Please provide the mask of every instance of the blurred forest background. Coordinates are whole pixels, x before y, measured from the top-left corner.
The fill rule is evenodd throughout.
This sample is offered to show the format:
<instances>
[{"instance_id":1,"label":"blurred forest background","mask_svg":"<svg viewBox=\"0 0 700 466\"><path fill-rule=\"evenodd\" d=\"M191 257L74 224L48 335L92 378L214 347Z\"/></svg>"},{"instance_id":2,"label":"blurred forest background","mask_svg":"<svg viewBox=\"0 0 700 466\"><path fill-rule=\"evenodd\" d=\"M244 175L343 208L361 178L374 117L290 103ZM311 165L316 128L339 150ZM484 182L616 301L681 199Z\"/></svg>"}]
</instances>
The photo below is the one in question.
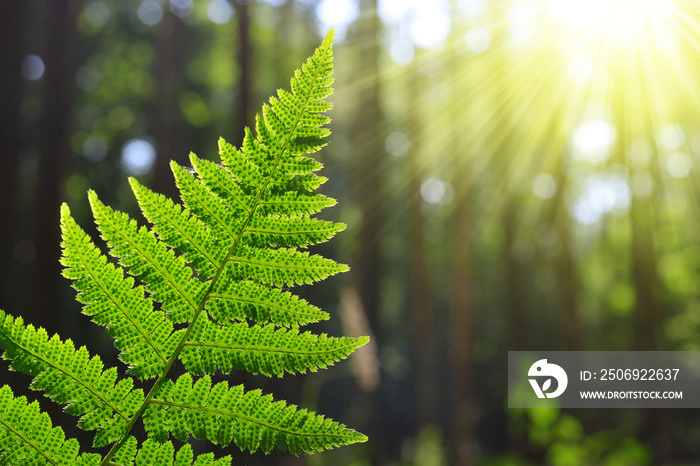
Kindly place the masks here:
<instances>
[{"instance_id":1,"label":"blurred forest background","mask_svg":"<svg viewBox=\"0 0 700 466\"><path fill-rule=\"evenodd\" d=\"M323 248L325 254L352 267L351 272L299 291L305 298L331 313L332 319L317 329L336 335L372 335L372 343L350 359L320 373L274 380L234 373L229 378L321 412L370 436L368 443L303 457L248 455L229 449L238 464L326 465L601 464L700 464L700 411L688 410L508 410L506 397L507 350L700 350L700 215L698 197L700 154L700 4L684 0L2 0L0 14L0 308L108 356L115 354L109 338L81 315L68 281L59 275L59 202L67 201L80 224L94 235L85 192L92 187L106 203L140 218L126 180L131 175L157 191L176 197L168 160L186 164L189 151L214 159L219 135L236 145L263 101L290 78L329 28L336 28L336 89L330 145L318 155L330 180L322 189L340 203L323 214L348 224L348 229ZM29 379L3 371L0 378L19 391ZM69 436L81 436L72 417L62 421ZM44 408L60 418L61 412L42 399Z\"/></svg>"}]
</instances>

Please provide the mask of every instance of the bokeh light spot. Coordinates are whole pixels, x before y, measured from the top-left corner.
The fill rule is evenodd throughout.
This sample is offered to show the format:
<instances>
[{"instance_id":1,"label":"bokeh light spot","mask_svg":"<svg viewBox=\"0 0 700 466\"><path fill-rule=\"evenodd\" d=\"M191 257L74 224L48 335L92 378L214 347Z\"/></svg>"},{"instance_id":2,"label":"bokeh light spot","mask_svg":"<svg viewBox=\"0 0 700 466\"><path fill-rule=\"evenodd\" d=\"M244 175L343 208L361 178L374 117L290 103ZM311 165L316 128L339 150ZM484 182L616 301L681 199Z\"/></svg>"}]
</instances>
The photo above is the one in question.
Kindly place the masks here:
<instances>
[{"instance_id":1,"label":"bokeh light spot","mask_svg":"<svg viewBox=\"0 0 700 466\"><path fill-rule=\"evenodd\" d=\"M139 6L137 11L137 15L140 21L149 26L153 26L157 24L162 20L163 16L163 12L162 8L159 3L153 0L144 0Z\"/></svg>"},{"instance_id":2,"label":"bokeh light spot","mask_svg":"<svg viewBox=\"0 0 700 466\"><path fill-rule=\"evenodd\" d=\"M409 30L410 36L414 43L420 47L427 49L434 49L442 45L447 38L450 30L450 17L447 9L442 2L432 1L434 2L417 3L414 14L409 26Z\"/></svg>"},{"instance_id":3,"label":"bokeh light spot","mask_svg":"<svg viewBox=\"0 0 700 466\"><path fill-rule=\"evenodd\" d=\"M585 181L581 195L574 200L572 211L573 217L582 224L592 224L596 222L605 214L614 210L620 213L624 213L629 206L631 199L631 195L629 187L624 177L617 175L601 176L595 175L590 177Z\"/></svg>"},{"instance_id":4,"label":"bokeh light spot","mask_svg":"<svg viewBox=\"0 0 700 466\"><path fill-rule=\"evenodd\" d=\"M681 126L670 124L663 127L659 132L657 136L657 142L660 148L669 151L677 150L685 141L685 136Z\"/></svg>"},{"instance_id":5,"label":"bokeh light spot","mask_svg":"<svg viewBox=\"0 0 700 466\"><path fill-rule=\"evenodd\" d=\"M359 12L357 3L352 0L321 0L316 7L316 15L321 23L321 30L325 31L331 28L336 29L336 39L341 41L344 36L347 26L353 22L357 17Z\"/></svg>"},{"instance_id":6,"label":"bokeh light spot","mask_svg":"<svg viewBox=\"0 0 700 466\"><path fill-rule=\"evenodd\" d=\"M465 16L469 17L473 17L479 14L484 10L484 6L485 0L457 0L457 7Z\"/></svg>"},{"instance_id":7,"label":"bokeh light spot","mask_svg":"<svg viewBox=\"0 0 700 466\"><path fill-rule=\"evenodd\" d=\"M206 12L209 20L216 24L225 24L231 21L234 15L234 11L233 8L229 2L225 0L212 0L207 6Z\"/></svg>"},{"instance_id":8,"label":"bokeh light spot","mask_svg":"<svg viewBox=\"0 0 700 466\"><path fill-rule=\"evenodd\" d=\"M194 5L192 0L170 0L170 9L174 15L179 17L184 18L190 15L194 9Z\"/></svg>"},{"instance_id":9,"label":"bokeh light spot","mask_svg":"<svg viewBox=\"0 0 700 466\"><path fill-rule=\"evenodd\" d=\"M676 152L668 157L666 164L666 168L670 175L676 178L683 178L687 176L690 172L692 168L692 163L690 157L686 154L682 152Z\"/></svg>"},{"instance_id":10,"label":"bokeh light spot","mask_svg":"<svg viewBox=\"0 0 700 466\"><path fill-rule=\"evenodd\" d=\"M120 105L111 109L108 114L109 121L112 126L116 129L121 130L125 130L131 127L134 122L135 116L133 111L128 107L124 105Z\"/></svg>"},{"instance_id":11,"label":"bokeh light spot","mask_svg":"<svg viewBox=\"0 0 700 466\"><path fill-rule=\"evenodd\" d=\"M21 67L24 77L31 81L35 81L39 79L43 76L45 70L45 66L43 60L39 56L34 54L27 55L22 61Z\"/></svg>"},{"instance_id":12,"label":"bokeh light spot","mask_svg":"<svg viewBox=\"0 0 700 466\"><path fill-rule=\"evenodd\" d=\"M508 20L510 28L510 39L513 46L519 47L525 45L533 39L534 35L532 24L535 13L531 7L526 3L522 1L515 1L509 11Z\"/></svg>"},{"instance_id":13,"label":"bokeh light spot","mask_svg":"<svg viewBox=\"0 0 700 466\"><path fill-rule=\"evenodd\" d=\"M393 132L386 138L385 143L386 150L392 155L396 157L399 157L403 155L409 150L410 146L410 142L408 138L404 133L398 132Z\"/></svg>"},{"instance_id":14,"label":"bokeh light spot","mask_svg":"<svg viewBox=\"0 0 700 466\"><path fill-rule=\"evenodd\" d=\"M156 151L152 143L144 139L132 139L125 144L122 150L122 158L121 162L122 168L127 174L137 176L144 175L150 172L155 162L156 156Z\"/></svg>"},{"instance_id":15,"label":"bokeh light spot","mask_svg":"<svg viewBox=\"0 0 700 466\"><path fill-rule=\"evenodd\" d=\"M582 158L594 163L601 162L605 160L609 157L611 148L616 138L616 129L610 122L602 120L597 120L580 125L575 131L573 137L573 144L577 154Z\"/></svg>"},{"instance_id":16,"label":"bokeh light spot","mask_svg":"<svg viewBox=\"0 0 700 466\"><path fill-rule=\"evenodd\" d=\"M542 199L548 199L553 197L556 192L557 187L557 183L551 175L544 173L540 173L533 179L532 186L532 190L534 194L538 197Z\"/></svg>"},{"instance_id":17,"label":"bokeh light spot","mask_svg":"<svg viewBox=\"0 0 700 466\"><path fill-rule=\"evenodd\" d=\"M211 121L211 112L209 108L203 100L200 95L194 92L187 92L180 97L179 102L180 108L187 121L194 126L201 127L207 124Z\"/></svg>"},{"instance_id":18,"label":"bokeh light spot","mask_svg":"<svg viewBox=\"0 0 700 466\"><path fill-rule=\"evenodd\" d=\"M475 53L479 53L483 52L487 50L491 42L491 37L488 31L484 28L477 27L471 30L467 33L465 37L465 41L467 48L471 51Z\"/></svg>"},{"instance_id":19,"label":"bokeh light spot","mask_svg":"<svg viewBox=\"0 0 700 466\"><path fill-rule=\"evenodd\" d=\"M427 202L431 204L436 204L445 205L451 203L454 193L450 184L434 177L430 177L423 181L420 189L421 197Z\"/></svg>"},{"instance_id":20,"label":"bokeh light spot","mask_svg":"<svg viewBox=\"0 0 700 466\"><path fill-rule=\"evenodd\" d=\"M95 1L90 3L86 6L84 12L85 18L93 27L100 28L106 25L109 21L111 17L111 11L108 5L101 1Z\"/></svg>"},{"instance_id":21,"label":"bokeh light spot","mask_svg":"<svg viewBox=\"0 0 700 466\"><path fill-rule=\"evenodd\" d=\"M396 64L403 65L410 63L413 59L415 53L413 45L410 41L403 39L397 39L391 43L390 48L390 55L392 59Z\"/></svg>"},{"instance_id":22,"label":"bokeh light spot","mask_svg":"<svg viewBox=\"0 0 700 466\"><path fill-rule=\"evenodd\" d=\"M381 19L386 22L398 22L405 18L411 7L411 2L404 0L379 0L378 5L378 13Z\"/></svg>"}]
</instances>

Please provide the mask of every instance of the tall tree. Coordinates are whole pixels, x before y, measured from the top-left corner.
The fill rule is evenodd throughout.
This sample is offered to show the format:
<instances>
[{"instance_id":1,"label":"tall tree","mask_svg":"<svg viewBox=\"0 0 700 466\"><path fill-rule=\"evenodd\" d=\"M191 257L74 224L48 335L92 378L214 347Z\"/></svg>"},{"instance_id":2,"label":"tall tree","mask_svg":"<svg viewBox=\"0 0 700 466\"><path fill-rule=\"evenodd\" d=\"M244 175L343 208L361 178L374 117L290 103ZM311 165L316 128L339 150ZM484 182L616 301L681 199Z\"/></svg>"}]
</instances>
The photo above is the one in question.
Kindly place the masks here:
<instances>
[{"instance_id":1,"label":"tall tree","mask_svg":"<svg viewBox=\"0 0 700 466\"><path fill-rule=\"evenodd\" d=\"M384 197L382 172L378 169L384 156L383 140L377 130L381 125L382 118L381 113L379 79L379 46L377 42L380 24L376 9L377 0L361 0L361 11L368 13L357 22L356 31L357 54L360 60L355 71L358 77L372 77L363 80L364 86L357 92L356 111L357 118L354 124L354 139L359 145L353 158L352 175L352 195L363 213L359 229L358 247L354 270L358 281L357 287L363 307L368 316L373 330L380 339L381 331L378 314L379 310L381 275L383 267L378 233L381 229L381 222L384 215L381 208Z\"/></svg>"},{"instance_id":2,"label":"tall tree","mask_svg":"<svg viewBox=\"0 0 700 466\"><path fill-rule=\"evenodd\" d=\"M632 271L632 280L636 295L636 308L634 314L632 350L641 351L652 351L660 349L660 335L663 323L659 298L659 282L657 272L657 251L654 238L655 228L655 207L652 198L640 198L634 195L631 200L630 213L632 239L631 243ZM612 98L614 115L618 130L616 146L619 159L623 160L633 140L641 136L653 134L653 124L650 120L649 104L643 91L648 85L648 78L639 61L633 63L628 61L615 70L613 77L613 91ZM654 166L650 172L655 176L659 176ZM662 164L657 158L652 157L653 163ZM638 86L629 86L628 82L637 82Z\"/></svg>"},{"instance_id":3,"label":"tall tree","mask_svg":"<svg viewBox=\"0 0 700 466\"><path fill-rule=\"evenodd\" d=\"M13 249L15 242L14 228L16 227L15 196L19 155L22 143L22 120L20 110L22 91L21 63L24 50L23 33L27 2L10 2L0 2L0 51L0 92L0 153L2 157L3 167L0 171L0 216L4 225L0 229L0 308L6 308L14 284L12 268L13 264Z\"/></svg>"},{"instance_id":4,"label":"tall tree","mask_svg":"<svg viewBox=\"0 0 700 466\"><path fill-rule=\"evenodd\" d=\"M353 156L350 168L350 194L362 213L357 238L357 247L353 261L353 270L360 302L376 340L377 347L381 347L385 338L379 314L382 278L385 265L379 241L384 217L383 202L386 196L384 189L384 177L381 169L385 157L384 138L381 130L383 121L380 97L380 48L378 43L381 24L377 11L377 0L360 0L360 10L363 14L354 26L353 34L358 60L354 75L363 85L356 89L355 113L356 119L353 124L352 134L354 146ZM377 440L373 444L374 450L372 454L375 463L380 464L388 456L384 433L377 430L382 424L382 400L379 390L372 394L372 412L369 436Z\"/></svg>"},{"instance_id":5,"label":"tall tree","mask_svg":"<svg viewBox=\"0 0 700 466\"><path fill-rule=\"evenodd\" d=\"M80 4L74 0L47 1L46 32L44 51L45 71L43 82L42 113L39 125L39 144L40 156L33 225L33 237L36 248L36 258L34 264L33 292L35 320L55 331L59 322L54 311L63 301L59 292L60 276L59 259L60 255L59 198L65 175L66 161L69 150L69 128L72 92L75 78L76 60L74 43L76 20Z\"/></svg>"},{"instance_id":6,"label":"tall tree","mask_svg":"<svg viewBox=\"0 0 700 466\"><path fill-rule=\"evenodd\" d=\"M254 99L252 84L252 64L253 46L250 31L250 27L249 0L236 0L235 4L238 21L238 44L237 51L238 65L240 76L238 87L237 117L238 122L235 126L239 132L236 136L235 141L242 141L243 137L243 130L244 126L252 127L253 122L251 121L254 113L252 103Z\"/></svg>"},{"instance_id":7,"label":"tall tree","mask_svg":"<svg viewBox=\"0 0 700 466\"><path fill-rule=\"evenodd\" d=\"M424 124L419 110L423 107L421 97L425 83L418 71L420 61L426 59L426 54L421 50L414 59L410 67L408 113L408 126L413 139L413 144L407 154L408 174L407 172L408 190L407 196L409 221L408 242L409 247L411 279L409 293L413 316L413 328L410 336L417 345L414 364L414 380L416 388L416 402L419 424L422 426L435 423L437 395L435 359L437 355L436 344L435 310L432 302L431 271L428 248L425 236L425 220L422 207L421 186L425 172L420 162L425 157L426 136L423 130Z\"/></svg>"},{"instance_id":8,"label":"tall tree","mask_svg":"<svg viewBox=\"0 0 700 466\"><path fill-rule=\"evenodd\" d=\"M476 95L475 88L479 81L475 68L479 62L476 54L464 60L453 48L450 53L449 72L452 96L464 99L468 111L462 105L454 104L450 106L449 133L451 144L451 167L449 179L454 191L454 198L447 223L448 254L446 258L448 271L448 296L449 302L448 319L448 365L454 378L454 398L456 404L447 435L453 464L472 464L476 458L473 415L471 377L473 360L475 313L471 267L472 249L474 242L471 185L464 180L469 179L470 162L469 155L481 142L474 127L476 120L471 118ZM453 11L452 37L457 37L457 31L461 31L458 12ZM451 7L456 10L454 0ZM464 62L466 66L459 66Z\"/></svg>"},{"instance_id":9,"label":"tall tree","mask_svg":"<svg viewBox=\"0 0 700 466\"><path fill-rule=\"evenodd\" d=\"M179 134L178 127L180 113L177 107L178 97L182 91L184 86L182 75L185 67L183 50L185 50L186 36L190 29L174 14L169 9L165 14L157 33L154 34L156 56L154 73L158 83L158 92L156 98L156 103L154 127L157 149L157 155L154 166L154 175L153 186L156 191L167 195L172 198L177 194L172 181L172 176L169 166L169 161L175 157L174 151Z\"/></svg>"},{"instance_id":10,"label":"tall tree","mask_svg":"<svg viewBox=\"0 0 700 466\"><path fill-rule=\"evenodd\" d=\"M545 160L553 161L552 174L557 184L555 195L548 201L543 201L548 208L543 219L549 226L549 234L559 245L553 265L558 279L559 298L557 313L558 328L561 339L560 347L568 351L584 351L584 341L579 306L579 280L576 261L572 251L569 210L567 203L567 195L572 175L570 167L571 160L567 153L567 133L561 122L564 117L564 110L568 107L579 108L572 102L567 100L566 88L560 87L553 93L546 89L548 105L551 109L543 134L548 134L549 139L547 147L542 152ZM544 171L550 167L543 167Z\"/></svg>"}]
</instances>

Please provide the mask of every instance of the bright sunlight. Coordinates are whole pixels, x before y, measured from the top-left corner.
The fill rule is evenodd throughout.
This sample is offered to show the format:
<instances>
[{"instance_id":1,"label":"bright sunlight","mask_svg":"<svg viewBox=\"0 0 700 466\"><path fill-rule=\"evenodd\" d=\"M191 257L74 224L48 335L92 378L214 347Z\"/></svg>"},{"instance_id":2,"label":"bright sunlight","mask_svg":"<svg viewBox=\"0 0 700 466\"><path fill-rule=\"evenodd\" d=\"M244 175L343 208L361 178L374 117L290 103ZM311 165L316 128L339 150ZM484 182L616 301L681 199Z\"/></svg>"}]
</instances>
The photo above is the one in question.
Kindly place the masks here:
<instances>
[{"instance_id":1,"label":"bright sunlight","mask_svg":"<svg viewBox=\"0 0 700 466\"><path fill-rule=\"evenodd\" d=\"M429 82L443 82L442 89L452 86L450 101L462 111L457 118L432 101L414 102L441 129L454 127L453 133L433 141L432 154L449 153L467 159L464 174L454 170L455 159L440 156L424 179L444 179L457 186L465 179L494 180L496 192L533 192L537 199L557 199L567 206L568 217L583 228L597 223L607 215L626 215L631 207L630 194L645 200L660 187L686 182L691 169L690 158L693 128L679 128L678 121L695 121L700 91L697 84L698 48L694 33L698 6L685 0L463 0L456 3L452 18L446 2L438 1L429 16L418 2L401 2L403 9L389 8L395 1L380 1L379 14L389 29L387 52L396 65L395 74L414 73ZM670 153L661 142L668 126L690 134ZM603 209L582 209L601 193L623 193ZM633 161L641 144L651 147L649 161L643 166ZM492 214L506 207L504 197L494 198L485 204ZM428 42L433 30L443 32L443 40ZM544 192L536 180L552 179ZM454 192L454 201L461 202L462 193ZM416 157L430 159L430 152Z\"/></svg>"},{"instance_id":2,"label":"bright sunlight","mask_svg":"<svg viewBox=\"0 0 700 466\"><path fill-rule=\"evenodd\" d=\"M611 44L628 46L645 37L652 36L662 41L668 40L668 34L672 34L671 21L674 6L671 0L550 0L549 7L550 15L557 20L574 26L594 40L604 41Z\"/></svg>"}]
</instances>

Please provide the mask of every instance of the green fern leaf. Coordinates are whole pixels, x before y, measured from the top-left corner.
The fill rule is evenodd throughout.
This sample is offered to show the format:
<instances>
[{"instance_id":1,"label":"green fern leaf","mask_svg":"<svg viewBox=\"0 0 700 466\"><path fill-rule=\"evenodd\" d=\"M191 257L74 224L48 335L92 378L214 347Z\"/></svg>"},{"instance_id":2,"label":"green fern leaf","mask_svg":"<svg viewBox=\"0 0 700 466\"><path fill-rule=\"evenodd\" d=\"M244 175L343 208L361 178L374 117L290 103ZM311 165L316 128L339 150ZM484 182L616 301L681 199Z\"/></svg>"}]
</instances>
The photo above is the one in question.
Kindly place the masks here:
<instances>
[{"instance_id":1,"label":"green fern leaf","mask_svg":"<svg viewBox=\"0 0 700 466\"><path fill-rule=\"evenodd\" d=\"M328 367L366 343L368 338L331 337L299 331L300 326L327 319L328 314L290 292L287 287L310 284L349 269L344 265L304 249L329 240L346 226L312 217L336 201L315 192L327 179L315 173L323 166L307 156L327 144L329 118L322 114L333 106L323 99L332 94L332 31L291 80L291 92L279 90L256 118L255 135L247 127L240 150L219 139L220 165L190 154L192 170L170 163L183 205L153 192L132 178L128 181L150 228L138 225L136 221L102 203L93 190L87 194L97 227L115 261L104 255L72 218L68 206L61 206L63 276L72 280L85 314L112 336L128 374L152 384L146 394L135 388L133 378L121 376L83 348L76 349L70 340L63 341L0 311L0 347L11 368L34 376L32 386L79 418L78 427L95 431L94 446L112 445L106 456L78 454L76 442L64 438L61 429L53 429L36 407L0 388L0 422L0 464L47 462L51 464L200 465L230 464L230 458L215 459L210 453L195 458L188 444L176 451L168 437L186 440L191 436L222 445L237 444L241 449L270 451L274 445L297 454L366 441L366 437L336 422L263 394L225 383L212 384L209 374L239 369L268 376L302 373ZM150 438L139 446L131 431L141 419ZM172 382L168 373L178 359L189 372ZM16 419L21 412L38 423L34 430Z\"/></svg>"},{"instance_id":2,"label":"green fern leaf","mask_svg":"<svg viewBox=\"0 0 700 466\"><path fill-rule=\"evenodd\" d=\"M223 164L232 173L238 174L238 185L242 188L254 192L262 190L267 182L266 177L253 162L249 160L245 153L240 151L231 145L222 138L220 138L218 143L220 156Z\"/></svg>"},{"instance_id":3,"label":"green fern leaf","mask_svg":"<svg viewBox=\"0 0 700 466\"><path fill-rule=\"evenodd\" d=\"M322 280L332 275L349 270L348 267L317 255L309 255L309 253L285 248L272 249L250 248L240 244L236 250L237 254L231 256L223 272L226 277L236 280L250 279L271 286L282 287L309 284Z\"/></svg>"},{"instance_id":4,"label":"green fern leaf","mask_svg":"<svg viewBox=\"0 0 700 466\"><path fill-rule=\"evenodd\" d=\"M202 177L200 181L190 172L171 161L170 165L174 175L177 187L179 188L184 206L205 223L215 236L220 237L227 235L232 238L236 237L235 232L239 231L243 221L251 212L249 205L254 202L236 186L238 185L230 182L230 174L213 163L200 160L192 153L190 159ZM201 174L207 173L206 178Z\"/></svg>"},{"instance_id":5,"label":"green fern leaf","mask_svg":"<svg viewBox=\"0 0 700 466\"><path fill-rule=\"evenodd\" d=\"M320 368L325 368L346 357L358 348L367 343L368 338L337 338L305 332L301 334L296 330L275 329L274 325L261 326L242 323L222 327L215 324L207 323L195 327L181 354L181 358L187 370L195 374L214 373L217 369L226 374L235 368L270 376L275 375L280 377L286 372L291 374L304 373L308 370L315 371Z\"/></svg>"},{"instance_id":6,"label":"green fern leaf","mask_svg":"<svg viewBox=\"0 0 700 466\"><path fill-rule=\"evenodd\" d=\"M129 420L143 402L143 391L133 389L133 380L127 377L118 378L116 368L104 369L104 365L98 356L90 356L84 346L76 350L71 340L63 342L57 336L49 337L43 328L37 330L31 325L25 326L21 317L16 319L0 311L0 347L4 350L3 359L12 360L10 368L35 377L31 389L44 391L47 397L60 404L66 404L66 413L82 417L77 426L85 430L97 430L94 445L103 446L118 439L124 433Z\"/></svg>"},{"instance_id":7,"label":"green fern leaf","mask_svg":"<svg viewBox=\"0 0 700 466\"><path fill-rule=\"evenodd\" d=\"M129 178L130 183L144 216L153 224L153 231L158 235L159 239L174 248L183 252L183 257L198 273L200 279L205 280L213 277L221 264L227 249L231 246L233 239L229 238L227 242L223 244L212 237L207 230L207 225L188 211L164 196L157 194L142 186L135 179Z\"/></svg>"},{"instance_id":8,"label":"green fern leaf","mask_svg":"<svg viewBox=\"0 0 700 466\"><path fill-rule=\"evenodd\" d=\"M295 454L303 452L309 453L343 445L366 441L366 437L338 423L281 401L273 401L272 395L262 395L260 389L246 392L242 385L229 388L225 381L212 386L208 375L199 379L194 383L190 374L184 374L174 383L168 381L161 388L144 414L144 425L155 439L166 440L169 431L178 440L187 440L190 435L224 446L233 442L241 448L253 452L260 449L267 453L276 445L283 447Z\"/></svg>"},{"instance_id":9,"label":"green fern leaf","mask_svg":"<svg viewBox=\"0 0 700 466\"><path fill-rule=\"evenodd\" d=\"M267 246L272 246L301 248L327 241L345 228L344 224L335 223L304 217L291 217L263 218L257 217L251 220L250 226L246 231L246 242L256 247L261 248Z\"/></svg>"},{"instance_id":10,"label":"green fern leaf","mask_svg":"<svg viewBox=\"0 0 700 466\"><path fill-rule=\"evenodd\" d=\"M15 398L9 386L0 386L0 464L5 465L19 464L34 465L45 464L67 466L97 466L102 458L94 454L83 454L79 456L79 445L76 439L66 439L63 430L59 427L53 427L50 418L46 413L42 413L37 402L27 403L25 397Z\"/></svg>"},{"instance_id":11,"label":"green fern leaf","mask_svg":"<svg viewBox=\"0 0 700 466\"><path fill-rule=\"evenodd\" d=\"M293 217L314 215L324 209L335 205L336 201L323 195L317 194L312 195L301 192L290 191L282 194L277 194L269 191L264 193L258 205L258 211L262 216L285 215Z\"/></svg>"},{"instance_id":12,"label":"green fern leaf","mask_svg":"<svg viewBox=\"0 0 700 466\"><path fill-rule=\"evenodd\" d=\"M110 248L110 254L118 258L120 265L128 269L130 274L139 278L144 284L152 299L161 303L163 309L170 320L177 323L190 322L193 318L199 302L203 299L205 291L204 284L192 276L192 270L187 266L183 257L177 255L162 242L158 241L155 235L144 227L139 228L136 222L125 214L115 211L101 202L94 191L89 191L89 198L95 220L102 235Z\"/></svg>"},{"instance_id":13,"label":"green fern leaf","mask_svg":"<svg viewBox=\"0 0 700 466\"><path fill-rule=\"evenodd\" d=\"M63 256L61 261L64 266L63 276L76 280L74 287L79 292L78 300L86 304L82 312L91 316L94 322L107 327L108 332L115 340L115 346L121 351L120 359L130 367L129 371L139 379L151 378L160 373L177 346L181 338L180 332L173 332L173 325L164 316L162 312L154 311L152 301L144 297L142 287L133 288L133 278L124 279L123 271L109 263L85 233L70 216L69 208L64 204L61 208L61 224L63 235Z\"/></svg>"},{"instance_id":14,"label":"green fern leaf","mask_svg":"<svg viewBox=\"0 0 700 466\"><path fill-rule=\"evenodd\" d=\"M276 288L265 287L247 280L237 280L230 276L222 276L216 284L207 301L206 308L212 318L219 323L224 323L229 320L251 320L257 323L265 323L270 322L276 325L288 327L293 327L329 319L328 314L294 295Z\"/></svg>"}]
</instances>

